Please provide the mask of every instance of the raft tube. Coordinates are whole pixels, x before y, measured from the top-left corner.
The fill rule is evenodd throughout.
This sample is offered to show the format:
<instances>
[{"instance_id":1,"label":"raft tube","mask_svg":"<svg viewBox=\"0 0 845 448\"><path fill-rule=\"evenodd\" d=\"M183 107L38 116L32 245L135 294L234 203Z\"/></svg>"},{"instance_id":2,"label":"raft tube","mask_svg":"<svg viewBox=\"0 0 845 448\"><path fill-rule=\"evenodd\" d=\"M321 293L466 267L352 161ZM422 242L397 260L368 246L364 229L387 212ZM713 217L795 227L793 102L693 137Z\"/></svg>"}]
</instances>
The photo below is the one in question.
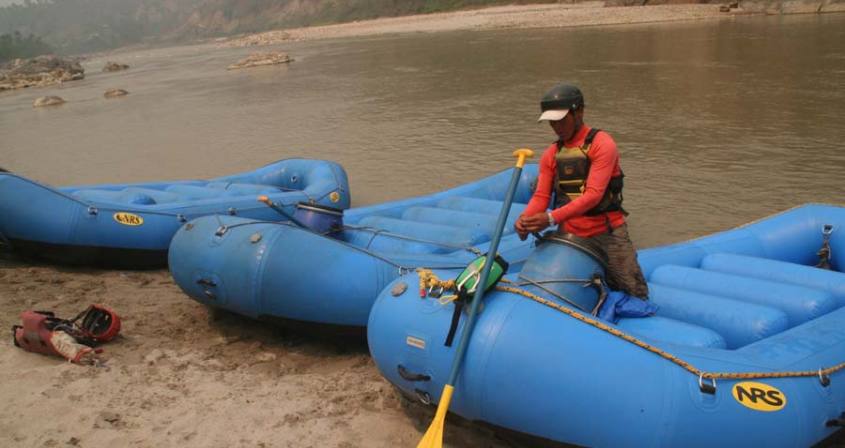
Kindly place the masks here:
<instances>
[{"instance_id":1,"label":"raft tube","mask_svg":"<svg viewBox=\"0 0 845 448\"><path fill-rule=\"evenodd\" d=\"M0 241L23 254L62 263L131 268L163 267L167 261L166 253L173 234L187 221L204 215L223 214L276 221L287 219L255 199L264 194L292 215L298 201L344 208L349 206L350 198L346 173L340 165L328 161L300 159L285 159L250 172L211 179L131 184L116 184L54 188L12 173L0 172Z\"/></svg>"},{"instance_id":2,"label":"raft tube","mask_svg":"<svg viewBox=\"0 0 845 448\"><path fill-rule=\"evenodd\" d=\"M845 280L845 208L809 204L739 228L687 242L639 251L639 258L649 281L652 301L661 306L654 317L621 319L617 324L601 320L553 296L533 290L526 296L517 268L505 277L516 290L495 290L487 295L474 329L449 410L461 416L546 439L583 446L616 447L810 446L832 435L840 427L845 406L845 344L845 309L840 298ZM380 293L367 322L370 351L381 373L405 394L436 404L452 365L455 347L444 346L455 306L412 292L419 276L412 273L395 280ZM830 238L832 271L815 268L823 241L822 228L827 224L835 226ZM457 270L434 270L443 281L457 276ZM759 377L758 373L784 373L784 377ZM458 341L466 318L462 318L456 335ZM755 373L748 379L736 373ZM714 380L711 375L728 374Z\"/></svg>"},{"instance_id":3,"label":"raft tube","mask_svg":"<svg viewBox=\"0 0 845 448\"><path fill-rule=\"evenodd\" d=\"M170 247L169 266L173 278L188 296L204 304L254 318L328 324L347 327L362 327L366 325L371 305L380 291L398 276L421 267L461 267L487 250L512 172L508 170L474 182L435 194L346 210L342 230L323 235L290 223L271 223L226 216L200 218L189 223L177 232ZM500 254L510 263L519 264L530 254L533 237L521 242L513 230L513 224L531 197L537 172L537 165L527 165L523 171L509 218L507 231L500 244ZM418 284L409 288L419 294Z\"/></svg>"}]
</instances>

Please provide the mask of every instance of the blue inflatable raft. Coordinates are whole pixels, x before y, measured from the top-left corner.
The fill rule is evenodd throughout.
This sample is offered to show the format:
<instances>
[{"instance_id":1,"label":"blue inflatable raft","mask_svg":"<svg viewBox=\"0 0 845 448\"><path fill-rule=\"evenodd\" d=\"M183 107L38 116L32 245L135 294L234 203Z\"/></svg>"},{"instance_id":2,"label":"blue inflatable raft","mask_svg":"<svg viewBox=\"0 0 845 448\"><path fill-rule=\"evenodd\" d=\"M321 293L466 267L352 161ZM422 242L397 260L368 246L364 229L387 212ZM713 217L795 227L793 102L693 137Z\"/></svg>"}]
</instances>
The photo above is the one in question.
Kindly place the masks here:
<instances>
[{"instance_id":1,"label":"blue inflatable raft","mask_svg":"<svg viewBox=\"0 0 845 448\"><path fill-rule=\"evenodd\" d=\"M189 223L177 232L170 247L169 266L176 283L191 297L204 304L255 318L278 319L358 327L365 327L371 305L380 291L398 276L420 267L460 267L486 250L512 173L508 170L487 178L432 195L347 210L343 216L343 226L325 233L314 232L291 223L271 223L226 216L200 218ZM512 232L512 220L500 245L500 253L511 263L523 262L531 250L531 241L522 241ZM532 195L537 169L536 165L528 165L522 174L511 216L516 219ZM418 286L412 288L419 295Z\"/></svg>"},{"instance_id":2,"label":"blue inflatable raft","mask_svg":"<svg viewBox=\"0 0 845 448\"><path fill-rule=\"evenodd\" d=\"M638 252L649 284L651 300L660 307L653 317L619 319L618 324L593 316L590 311L600 293L589 286L591 274L602 272L601 258L563 241L543 241L520 270L513 270L483 301L449 410L464 417L559 442L596 447L685 447L744 446L789 447L810 446L833 434L845 421L845 273L845 208L809 204L727 232L686 242ZM415 273L398 278L383 291L373 306L368 325L369 348L382 374L405 393L427 402L439 400L456 348L444 346L455 306L413 291L419 276ZM454 270L433 270L442 281L458 276ZM820 261L829 263L830 270L815 267ZM457 341L466 319L460 319Z\"/></svg>"},{"instance_id":3,"label":"blue inflatable raft","mask_svg":"<svg viewBox=\"0 0 845 448\"><path fill-rule=\"evenodd\" d=\"M238 215L255 219L282 220L280 214L255 199L263 194L291 213L300 201L343 208L349 207L350 199L346 173L337 163L319 160L285 159L250 172L207 180L188 180L184 181L53 188L12 173L0 171L0 241L25 254L65 263L139 268L165 266L168 246L173 235L187 220L210 214Z\"/></svg>"}]
</instances>

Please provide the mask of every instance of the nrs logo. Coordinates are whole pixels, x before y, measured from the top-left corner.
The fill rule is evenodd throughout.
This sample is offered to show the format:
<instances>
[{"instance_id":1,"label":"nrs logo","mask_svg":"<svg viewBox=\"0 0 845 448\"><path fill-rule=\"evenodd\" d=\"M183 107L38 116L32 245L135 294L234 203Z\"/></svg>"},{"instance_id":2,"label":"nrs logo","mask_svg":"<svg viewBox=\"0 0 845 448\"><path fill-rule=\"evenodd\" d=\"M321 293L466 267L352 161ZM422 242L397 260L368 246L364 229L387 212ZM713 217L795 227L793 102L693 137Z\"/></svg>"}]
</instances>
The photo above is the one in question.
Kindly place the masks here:
<instances>
[{"instance_id":1,"label":"nrs logo","mask_svg":"<svg viewBox=\"0 0 845 448\"><path fill-rule=\"evenodd\" d=\"M737 402L751 409L758 411L769 412L781 410L786 405L787 401L786 396L778 389L763 383L753 382L741 382L734 385L732 389L732 393Z\"/></svg>"},{"instance_id":2,"label":"nrs logo","mask_svg":"<svg viewBox=\"0 0 845 448\"><path fill-rule=\"evenodd\" d=\"M113 215L113 219L117 222L124 225L133 226L139 226L143 225L144 221L142 217L131 213L123 212L118 212Z\"/></svg>"}]
</instances>

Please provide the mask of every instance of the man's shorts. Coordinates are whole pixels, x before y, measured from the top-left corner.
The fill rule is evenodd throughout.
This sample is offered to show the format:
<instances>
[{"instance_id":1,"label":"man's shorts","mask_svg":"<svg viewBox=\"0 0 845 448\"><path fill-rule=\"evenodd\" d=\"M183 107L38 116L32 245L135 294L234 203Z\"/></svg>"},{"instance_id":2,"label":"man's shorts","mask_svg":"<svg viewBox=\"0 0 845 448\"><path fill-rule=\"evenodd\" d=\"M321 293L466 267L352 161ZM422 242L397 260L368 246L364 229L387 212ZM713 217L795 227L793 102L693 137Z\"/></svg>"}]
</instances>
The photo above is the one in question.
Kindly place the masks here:
<instances>
[{"instance_id":1,"label":"man's shorts","mask_svg":"<svg viewBox=\"0 0 845 448\"><path fill-rule=\"evenodd\" d=\"M601 246L608 256L608 263L606 275L607 284L613 290L622 291L630 295L643 299L648 299L648 287L637 258L636 252L627 232L627 223L616 228L611 232L601 234L590 238Z\"/></svg>"}]
</instances>

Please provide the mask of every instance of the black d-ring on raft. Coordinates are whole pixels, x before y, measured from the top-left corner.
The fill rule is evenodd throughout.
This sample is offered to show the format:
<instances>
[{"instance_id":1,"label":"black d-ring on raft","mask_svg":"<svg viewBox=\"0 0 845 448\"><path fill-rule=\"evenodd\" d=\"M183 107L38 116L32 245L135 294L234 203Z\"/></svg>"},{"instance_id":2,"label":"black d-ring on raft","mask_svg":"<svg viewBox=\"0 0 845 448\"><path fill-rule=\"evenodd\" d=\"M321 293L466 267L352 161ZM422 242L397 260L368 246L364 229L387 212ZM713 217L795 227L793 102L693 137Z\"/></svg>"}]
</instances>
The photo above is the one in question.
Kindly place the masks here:
<instances>
[{"instance_id":1,"label":"black d-ring on raft","mask_svg":"<svg viewBox=\"0 0 845 448\"><path fill-rule=\"evenodd\" d=\"M426 405L430 405L432 402L431 397L429 393L420 389L415 389L414 391L421 403L425 404Z\"/></svg>"},{"instance_id":2,"label":"black d-ring on raft","mask_svg":"<svg viewBox=\"0 0 845 448\"><path fill-rule=\"evenodd\" d=\"M819 380L821 385L824 387L828 387L831 383L830 377L826 374L821 370L823 369L819 368L818 373Z\"/></svg>"},{"instance_id":3,"label":"black d-ring on raft","mask_svg":"<svg viewBox=\"0 0 845 448\"><path fill-rule=\"evenodd\" d=\"M713 395L716 393L716 382L715 378L710 378L711 383L707 384L703 382L703 374L701 374L698 379L699 388L702 393Z\"/></svg>"}]
</instances>

